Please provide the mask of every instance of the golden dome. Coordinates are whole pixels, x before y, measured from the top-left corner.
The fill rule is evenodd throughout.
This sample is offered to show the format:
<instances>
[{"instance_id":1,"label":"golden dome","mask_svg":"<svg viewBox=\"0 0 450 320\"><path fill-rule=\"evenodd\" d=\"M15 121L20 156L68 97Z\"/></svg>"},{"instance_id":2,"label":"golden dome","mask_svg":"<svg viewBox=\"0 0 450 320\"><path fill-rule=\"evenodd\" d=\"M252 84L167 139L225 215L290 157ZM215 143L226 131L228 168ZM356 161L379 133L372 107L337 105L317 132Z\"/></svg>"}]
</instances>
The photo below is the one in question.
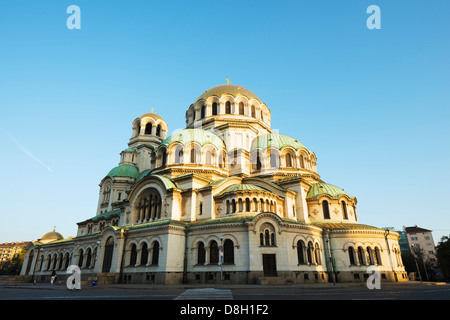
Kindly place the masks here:
<instances>
[{"instance_id":1,"label":"golden dome","mask_svg":"<svg viewBox=\"0 0 450 320\"><path fill-rule=\"evenodd\" d=\"M227 84L223 85L219 85L214 87L207 90L201 95L197 98L195 102L196 102L202 99L206 99L211 96L216 96L220 97L226 94L229 94L235 97L239 96L240 95L247 97L249 99L253 99L251 98L258 100L259 102L263 102L258 98L258 96L251 91L242 86L230 84Z\"/></svg>"}]
</instances>

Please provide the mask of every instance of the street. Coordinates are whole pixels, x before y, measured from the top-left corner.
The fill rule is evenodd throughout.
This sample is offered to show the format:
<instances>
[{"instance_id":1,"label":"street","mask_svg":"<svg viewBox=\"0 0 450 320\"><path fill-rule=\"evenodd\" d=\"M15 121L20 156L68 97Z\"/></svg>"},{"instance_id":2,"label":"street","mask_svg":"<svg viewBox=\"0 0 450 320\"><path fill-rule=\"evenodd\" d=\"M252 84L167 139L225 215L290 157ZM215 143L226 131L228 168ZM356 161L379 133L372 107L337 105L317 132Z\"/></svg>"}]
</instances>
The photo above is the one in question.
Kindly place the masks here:
<instances>
[{"instance_id":1,"label":"street","mask_svg":"<svg viewBox=\"0 0 450 320\"><path fill-rule=\"evenodd\" d=\"M437 284L431 283L387 283L382 285L380 289L369 289L364 285L341 284L337 285L329 284L324 286L316 285L303 286L299 285L280 286L242 285L215 287L203 287L199 285L169 285L165 286L139 285L108 285L93 287L86 287L76 291L69 290L63 285L51 286L47 284L26 285L4 284L0 285L0 300L203 300L332 300L450 300L450 284L442 283Z\"/></svg>"}]
</instances>

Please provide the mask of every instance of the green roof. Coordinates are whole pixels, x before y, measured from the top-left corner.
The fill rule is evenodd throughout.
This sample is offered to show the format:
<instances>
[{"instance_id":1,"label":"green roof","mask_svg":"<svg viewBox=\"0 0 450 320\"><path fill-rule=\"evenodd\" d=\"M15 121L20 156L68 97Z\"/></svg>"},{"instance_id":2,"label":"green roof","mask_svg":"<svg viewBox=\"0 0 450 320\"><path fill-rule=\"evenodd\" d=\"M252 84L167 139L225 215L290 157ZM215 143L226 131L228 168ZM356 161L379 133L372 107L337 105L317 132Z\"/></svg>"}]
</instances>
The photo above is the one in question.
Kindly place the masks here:
<instances>
[{"instance_id":1,"label":"green roof","mask_svg":"<svg viewBox=\"0 0 450 320\"><path fill-rule=\"evenodd\" d=\"M153 177L157 178L163 183L166 188L166 189L170 189L174 188L177 189L177 187L175 183L170 179L164 176L152 174L150 174L151 170L145 170L139 175L136 181L136 183L145 178L149 178Z\"/></svg>"},{"instance_id":2,"label":"green roof","mask_svg":"<svg viewBox=\"0 0 450 320\"><path fill-rule=\"evenodd\" d=\"M330 223L327 222L323 223L311 223L310 225L319 227L323 229L342 230L380 230L384 231L384 229L379 228L372 226L362 224L354 223Z\"/></svg>"},{"instance_id":3,"label":"green roof","mask_svg":"<svg viewBox=\"0 0 450 320\"><path fill-rule=\"evenodd\" d=\"M235 184L230 186L221 192L218 196L220 196L227 193L231 193L241 191L269 191L266 189L253 184Z\"/></svg>"},{"instance_id":4,"label":"green roof","mask_svg":"<svg viewBox=\"0 0 450 320\"><path fill-rule=\"evenodd\" d=\"M113 216L120 216L121 210L119 209L114 209L116 210L109 211L95 216L84 221L80 222L81 223L89 222L92 221L92 222L96 221L100 219L108 219L112 217Z\"/></svg>"},{"instance_id":5,"label":"green roof","mask_svg":"<svg viewBox=\"0 0 450 320\"><path fill-rule=\"evenodd\" d=\"M137 178L139 174L139 172L137 168L132 165L125 164L115 167L106 175L112 178L117 177L126 177Z\"/></svg>"},{"instance_id":6,"label":"green roof","mask_svg":"<svg viewBox=\"0 0 450 320\"><path fill-rule=\"evenodd\" d=\"M136 152L136 150L132 148L128 148L122 151L123 152Z\"/></svg>"},{"instance_id":7,"label":"green roof","mask_svg":"<svg viewBox=\"0 0 450 320\"><path fill-rule=\"evenodd\" d=\"M317 198L319 196L323 194L326 194L332 197L338 197L341 195L346 195L350 198L354 198L348 194L342 189L333 185L325 183L314 183L310 188L307 194L306 198L309 199Z\"/></svg>"},{"instance_id":8,"label":"green roof","mask_svg":"<svg viewBox=\"0 0 450 320\"><path fill-rule=\"evenodd\" d=\"M309 152L307 148L300 142L294 138L287 135L281 134L271 133L273 134L267 134L259 136L253 140L251 147L251 151L258 150L256 149L265 150L271 147L276 148L280 150L285 147L291 147L297 150L301 149L301 148L305 149Z\"/></svg>"},{"instance_id":9,"label":"green roof","mask_svg":"<svg viewBox=\"0 0 450 320\"><path fill-rule=\"evenodd\" d=\"M161 146L165 145L167 148L171 144L175 142L180 143L184 145L191 142L196 142L203 146L207 144L211 144L218 149L225 148L225 144L221 138L214 133L210 131L201 129L185 129L178 131L173 134L165 139L160 145Z\"/></svg>"}]
</instances>

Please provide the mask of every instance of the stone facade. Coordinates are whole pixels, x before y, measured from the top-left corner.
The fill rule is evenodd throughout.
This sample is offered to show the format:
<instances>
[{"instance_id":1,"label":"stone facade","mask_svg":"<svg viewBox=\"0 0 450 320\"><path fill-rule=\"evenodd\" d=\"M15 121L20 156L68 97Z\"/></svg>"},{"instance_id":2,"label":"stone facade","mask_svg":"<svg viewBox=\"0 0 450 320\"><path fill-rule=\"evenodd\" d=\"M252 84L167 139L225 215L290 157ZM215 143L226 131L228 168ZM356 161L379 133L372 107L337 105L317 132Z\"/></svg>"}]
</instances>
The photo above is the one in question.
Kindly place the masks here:
<instances>
[{"instance_id":1,"label":"stone facade","mask_svg":"<svg viewBox=\"0 0 450 320\"><path fill-rule=\"evenodd\" d=\"M100 193L96 215L89 219L79 222L77 236L69 239L52 233L28 246L22 275L32 275L39 281L47 281L53 269L63 274L69 265L80 266L83 282L96 278L99 282L164 284L183 283L265 283L276 281L284 283L345 282L363 282L369 275L368 266L377 266L384 281L407 281L401 259L397 233L359 223L356 211L357 199L338 187L324 182L317 173L317 156L295 138L275 132L270 126L271 114L269 109L254 93L243 87L228 84L214 87L204 92L186 111L186 128L168 135L168 126L160 116L152 112L135 119L132 124L132 134L127 148L121 152L119 165L111 170L100 183Z\"/></svg>"}]
</instances>

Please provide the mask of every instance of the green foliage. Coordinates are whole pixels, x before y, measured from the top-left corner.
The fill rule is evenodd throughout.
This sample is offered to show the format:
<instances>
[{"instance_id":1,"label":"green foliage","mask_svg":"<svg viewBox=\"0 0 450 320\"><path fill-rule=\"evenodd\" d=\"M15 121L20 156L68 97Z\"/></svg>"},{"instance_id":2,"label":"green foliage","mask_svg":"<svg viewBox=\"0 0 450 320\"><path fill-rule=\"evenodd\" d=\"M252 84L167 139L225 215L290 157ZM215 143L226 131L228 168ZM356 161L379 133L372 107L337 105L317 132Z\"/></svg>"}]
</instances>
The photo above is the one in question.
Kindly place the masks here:
<instances>
[{"instance_id":1,"label":"green foliage","mask_svg":"<svg viewBox=\"0 0 450 320\"><path fill-rule=\"evenodd\" d=\"M443 237L442 237L436 248L437 250L437 254L438 266L441 273L444 278L444 279L449 280L450 278L450 241L449 237L445 236Z\"/></svg>"}]
</instances>

